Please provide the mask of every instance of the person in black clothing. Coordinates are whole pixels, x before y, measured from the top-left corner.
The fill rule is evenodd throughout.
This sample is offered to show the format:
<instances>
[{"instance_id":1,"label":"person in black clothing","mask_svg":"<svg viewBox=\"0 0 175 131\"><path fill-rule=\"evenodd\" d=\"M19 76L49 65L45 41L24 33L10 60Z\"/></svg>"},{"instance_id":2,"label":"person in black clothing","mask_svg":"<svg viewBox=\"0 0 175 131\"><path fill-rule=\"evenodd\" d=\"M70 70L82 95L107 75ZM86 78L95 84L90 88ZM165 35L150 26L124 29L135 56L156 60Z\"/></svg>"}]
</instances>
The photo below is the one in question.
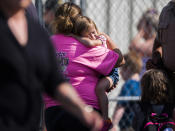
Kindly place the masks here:
<instances>
[{"instance_id":1,"label":"person in black clothing","mask_svg":"<svg viewBox=\"0 0 175 131\"><path fill-rule=\"evenodd\" d=\"M25 9L26 13L30 15L35 21L39 22L39 18L38 17L37 11L33 3L31 1L31 4Z\"/></svg>"},{"instance_id":2,"label":"person in black clothing","mask_svg":"<svg viewBox=\"0 0 175 131\"><path fill-rule=\"evenodd\" d=\"M42 99L41 95L42 91L59 100L63 105L66 108L84 122L88 126L94 129L94 130L98 130L102 125L102 121L99 115L95 112L91 110L86 110L87 108L86 104L81 100L71 86L63 77L57 65L53 48L48 36L37 22L27 15L25 15L25 8L30 4L31 0L1 0L0 3L0 71L0 131L37 131L39 126L40 115Z\"/></svg>"}]
</instances>

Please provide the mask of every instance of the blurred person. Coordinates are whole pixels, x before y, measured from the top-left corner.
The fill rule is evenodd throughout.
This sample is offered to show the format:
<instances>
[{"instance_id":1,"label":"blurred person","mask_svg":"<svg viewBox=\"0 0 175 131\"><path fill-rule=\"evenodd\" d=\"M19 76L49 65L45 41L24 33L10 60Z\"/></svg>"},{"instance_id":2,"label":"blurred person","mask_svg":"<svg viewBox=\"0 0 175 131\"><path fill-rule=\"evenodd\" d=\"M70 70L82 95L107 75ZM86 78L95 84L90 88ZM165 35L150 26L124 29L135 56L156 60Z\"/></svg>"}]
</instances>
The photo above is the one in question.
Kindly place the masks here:
<instances>
[{"instance_id":1,"label":"blurred person","mask_svg":"<svg viewBox=\"0 0 175 131\"><path fill-rule=\"evenodd\" d=\"M142 16L138 23L137 28L138 32L131 42L131 45L129 46L130 50L134 50L135 51L142 57L143 65L141 73L140 77L146 70L146 66L145 68L146 62L151 56L152 54L153 45L156 35L157 28L158 24L158 18L159 14L157 10L155 9L148 9Z\"/></svg>"},{"instance_id":2,"label":"blurred person","mask_svg":"<svg viewBox=\"0 0 175 131\"><path fill-rule=\"evenodd\" d=\"M54 98L60 101L64 106L64 107L75 115L80 119L87 125L96 131L99 130L102 125L102 119L97 113L92 110L87 110L88 106L80 99L76 92L71 86L64 78L60 71L60 68L57 66L53 48L48 36L42 29L42 27L35 21L32 18L25 14L25 10L31 2L31 0L20 1L18 0L0 0L0 39L1 43L0 54L0 78L1 80L0 85L1 89L0 96L0 131L38 131L39 127L40 115L42 99L41 94L42 90L47 93Z\"/></svg>"},{"instance_id":3,"label":"blurred person","mask_svg":"<svg viewBox=\"0 0 175 131\"><path fill-rule=\"evenodd\" d=\"M174 36L175 32L175 25L174 20L175 22L175 16L174 12L175 8L175 1L173 0L172 0L164 7L160 15L158 29L157 35L156 39L154 43L153 50L152 58L147 62L147 69L154 68L167 70L169 78L173 86L169 89L169 93L171 97L171 102L175 103L175 87L174 89L175 83L175 62L174 58L175 54L174 52L175 48L174 44L175 40Z\"/></svg>"},{"instance_id":4,"label":"blurred person","mask_svg":"<svg viewBox=\"0 0 175 131\"><path fill-rule=\"evenodd\" d=\"M141 102L137 108L136 109L136 113L135 117L133 121L133 126L135 130L136 131L142 131L140 130L147 131L157 130L168 131L173 131L175 126L175 124L172 119L172 117L173 105L169 102L170 98L168 94L168 87L169 89L171 85L170 84L166 73L162 70L155 69L151 69L147 71L146 71L141 79L141 86L142 90L141 97Z\"/></svg>"},{"instance_id":5,"label":"blurred person","mask_svg":"<svg viewBox=\"0 0 175 131\"><path fill-rule=\"evenodd\" d=\"M138 32L136 36L133 39L130 46L130 49L136 50L141 56L151 56L152 52L153 45L154 39L155 41L156 34L158 23L158 17L159 15L157 10L155 9L148 9L142 16L138 23L137 28Z\"/></svg>"},{"instance_id":6,"label":"blurred person","mask_svg":"<svg viewBox=\"0 0 175 131\"><path fill-rule=\"evenodd\" d=\"M58 9L59 4L61 4L61 0L48 0L45 2L44 9L45 9L43 18L45 23L45 27L49 34L52 35L53 33L52 34L51 24L53 21L55 17L55 12L57 7Z\"/></svg>"},{"instance_id":7,"label":"blurred person","mask_svg":"<svg viewBox=\"0 0 175 131\"><path fill-rule=\"evenodd\" d=\"M139 96L141 95L140 82L139 74L140 74L142 67L142 61L140 56L134 52L129 52L128 54L124 55L125 63L126 64L121 67L121 75L122 77L125 81L124 85L123 85L120 93L119 96ZM120 126L121 131L132 131L132 123L134 116L134 108L137 104L137 102L129 101L119 101L117 104L116 109L113 116L113 125L118 125ZM113 130L111 131L116 131L116 126L114 126Z\"/></svg>"},{"instance_id":8,"label":"blurred person","mask_svg":"<svg viewBox=\"0 0 175 131\"><path fill-rule=\"evenodd\" d=\"M82 15L80 7L72 3L67 2L69 3L65 3L58 8L55 14L55 19L53 23L53 27L56 34L52 36L52 38L56 51L58 57L58 61L61 61L63 71L65 75L75 89L78 93L81 98L85 101L85 103L92 107L99 112L100 112L99 102L95 93L95 88L100 76L102 75L106 76L111 72L114 67L117 67L123 64L123 57L119 49L115 48L114 51L110 50L103 46L97 46L90 48L81 43L74 38L68 35L73 34L73 30L76 22L76 17ZM50 97L46 96L45 97L46 108L45 117L47 130L50 131L61 130L61 131L73 129L71 130L81 130L83 131L90 130L82 126L81 122L74 119L74 116L70 116L66 111L62 110L62 106L58 103L54 102Z\"/></svg>"},{"instance_id":9,"label":"blurred person","mask_svg":"<svg viewBox=\"0 0 175 131\"><path fill-rule=\"evenodd\" d=\"M90 48L92 47L99 46L109 47L111 50L117 48L116 44L112 41L110 37L103 33L99 33L95 23L89 18L85 16L78 16L75 21L74 32L75 35L70 35L77 39L80 42L86 46ZM104 121L105 125L103 129L106 130L107 130L112 127L112 122L108 116L108 98L106 93L110 91L114 88L116 87L117 83L119 80L118 68L114 68L109 75L100 79L95 89L96 90L96 94L98 98L100 107Z\"/></svg>"}]
</instances>

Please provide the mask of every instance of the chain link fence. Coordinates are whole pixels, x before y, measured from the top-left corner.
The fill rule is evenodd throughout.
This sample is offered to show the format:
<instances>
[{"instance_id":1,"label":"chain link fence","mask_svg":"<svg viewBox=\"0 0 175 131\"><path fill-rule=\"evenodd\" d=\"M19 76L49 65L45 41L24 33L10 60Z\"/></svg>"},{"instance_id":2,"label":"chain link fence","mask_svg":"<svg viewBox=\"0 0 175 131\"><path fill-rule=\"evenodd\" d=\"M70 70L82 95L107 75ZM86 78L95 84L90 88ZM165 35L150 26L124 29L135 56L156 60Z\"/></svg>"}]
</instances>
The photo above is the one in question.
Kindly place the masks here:
<instances>
[{"instance_id":1,"label":"chain link fence","mask_svg":"<svg viewBox=\"0 0 175 131\"><path fill-rule=\"evenodd\" d=\"M100 31L107 33L117 44L123 52L127 52L127 48L130 43L130 41L136 33L136 26L139 20L143 13L144 12L149 8L156 8L159 12L163 9L161 8L166 5L170 0L99 0L90 0L92 1L87 0L83 0L86 6L85 7L85 14L95 21L96 24Z\"/></svg>"},{"instance_id":2,"label":"chain link fence","mask_svg":"<svg viewBox=\"0 0 175 131\"><path fill-rule=\"evenodd\" d=\"M148 9L153 8L157 9L159 13L160 13L162 9L170 0L62 0L62 3L70 1L80 5L83 11L83 14L91 18L96 24L100 32L103 32L109 35L119 47L124 54L128 51L128 47L132 38L136 35L137 31L137 25L139 20L144 12ZM124 82L123 80L120 80L118 87L108 94L109 100L109 116L112 117L117 102L124 101L128 102L133 101L137 101L140 99L139 98L135 96L127 97L118 97L118 95ZM42 15L43 5L45 2L45 0L33 0L38 10L37 9L40 19L41 24L42 22ZM130 104L127 104L126 107L129 108ZM124 127L127 123L122 123ZM130 119L129 116L128 119Z\"/></svg>"},{"instance_id":3,"label":"chain link fence","mask_svg":"<svg viewBox=\"0 0 175 131\"><path fill-rule=\"evenodd\" d=\"M129 46L131 40L135 35L137 31L136 26L140 18L145 11L150 8L154 8L158 10L159 13L162 9L170 0L99 0L58 0L62 2L62 3L70 1L75 3L81 6L82 9L84 14L85 15L89 17L93 20L94 20L99 30L100 31L105 33L109 35L117 44L122 51L122 52L126 53L128 50L128 44ZM41 24L43 6L46 0L33 0L37 8Z\"/></svg>"}]
</instances>

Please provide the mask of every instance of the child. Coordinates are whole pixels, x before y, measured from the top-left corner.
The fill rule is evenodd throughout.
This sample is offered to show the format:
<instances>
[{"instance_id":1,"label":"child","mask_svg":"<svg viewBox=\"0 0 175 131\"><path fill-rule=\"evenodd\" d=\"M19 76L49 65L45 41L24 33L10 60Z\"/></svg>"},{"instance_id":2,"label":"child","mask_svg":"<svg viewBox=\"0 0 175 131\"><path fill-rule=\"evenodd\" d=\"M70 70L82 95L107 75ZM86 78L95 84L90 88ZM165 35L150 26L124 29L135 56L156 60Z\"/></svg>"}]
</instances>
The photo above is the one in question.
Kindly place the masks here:
<instances>
[{"instance_id":1,"label":"child","mask_svg":"<svg viewBox=\"0 0 175 131\"><path fill-rule=\"evenodd\" d=\"M125 64L121 69L121 73L122 77L125 81L124 85L122 87L121 91L120 96L140 96L141 94L140 83L140 79L139 75L141 71L142 67L142 60L140 56L135 52L129 52L128 54L124 55L125 63ZM132 122L134 115L134 106L138 103L134 101L119 101L116 107L116 109L113 116L113 123L114 125L118 125L119 123L120 129L122 131L127 130L131 130L132 128ZM113 131L116 131L116 127L115 128L114 126Z\"/></svg>"},{"instance_id":2,"label":"child","mask_svg":"<svg viewBox=\"0 0 175 131\"><path fill-rule=\"evenodd\" d=\"M101 46L105 46L107 49L107 47L112 50L116 48L116 46L114 42L105 34L104 33L102 34L99 33L95 24L92 20L85 16L78 16L76 20L75 27L74 31L76 35L71 35L74 37L83 44L88 47ZM100 80L96 87L96 94L99 100L100 110L101 108L102 115L105 121L105 123L111 123L106 125L110 125L112 124L109 118L108 117L108 100L106 92L108 92L113 89L116 85L119 79L118 70L117 68L114 68L109 76L107 76L101 79Z\"/></svg>"},{"instance_id":3,"label":"child","mask_svg":"<svg viewBox=\"0 0 175 131\"><path fill-rule=\"evenodd\" d=\"M135 120L133 122L133 126L136 131L140 131L144 129L144 131L151 125L148 123L146 125L146 121L144 120L148 120L149 116L151 116L152 113L156 114L157 118L155 119L159 120L160 116L164 113L166 113L168 117L168 118L172 116L173 105L169 104L169 97L168 93L169 83L168 79L166 75L163 71L155 69L151 69L144 73L143 77L141 79L141 84L142 90L140 107L142 108L137 107L136 110ZM151 128L157 128L157 125L160 129L162 127L158 126L162 124L162 123L158 125L152 123ZM170 119L166 122L162 119L162 122L164 122L164 128L166 125ZM174 126L173 124L171 125L168 126L170 127ZM151 119L154 120L154 117ZM153 123L155 122L153 121L152 121Z\"/></svg>"}]
</instances>

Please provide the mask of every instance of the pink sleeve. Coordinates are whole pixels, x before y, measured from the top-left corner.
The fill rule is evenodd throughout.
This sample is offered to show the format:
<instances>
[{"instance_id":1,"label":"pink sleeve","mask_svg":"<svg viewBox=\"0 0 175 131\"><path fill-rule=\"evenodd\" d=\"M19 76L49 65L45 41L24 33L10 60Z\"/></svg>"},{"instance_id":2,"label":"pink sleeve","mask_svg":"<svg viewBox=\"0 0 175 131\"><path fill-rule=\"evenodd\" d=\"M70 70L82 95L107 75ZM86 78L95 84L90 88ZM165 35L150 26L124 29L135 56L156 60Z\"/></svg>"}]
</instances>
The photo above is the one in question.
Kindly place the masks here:
<instances>
[{"instance_id":1,"label":"pink sleeve","mask_svg":"<svg viewBox=\"0 0 175 131\"><path fill-rule=\"evenodd\" d=\"M102 46L97 46L93 48L92 48L85 53L84 53L81 55L75 58L72 62L75 62L86 66L100 73L100 74L107 75L111 72L118 59L119 55L113 51L106 48Z\"/></svg>"}]
</instances>

